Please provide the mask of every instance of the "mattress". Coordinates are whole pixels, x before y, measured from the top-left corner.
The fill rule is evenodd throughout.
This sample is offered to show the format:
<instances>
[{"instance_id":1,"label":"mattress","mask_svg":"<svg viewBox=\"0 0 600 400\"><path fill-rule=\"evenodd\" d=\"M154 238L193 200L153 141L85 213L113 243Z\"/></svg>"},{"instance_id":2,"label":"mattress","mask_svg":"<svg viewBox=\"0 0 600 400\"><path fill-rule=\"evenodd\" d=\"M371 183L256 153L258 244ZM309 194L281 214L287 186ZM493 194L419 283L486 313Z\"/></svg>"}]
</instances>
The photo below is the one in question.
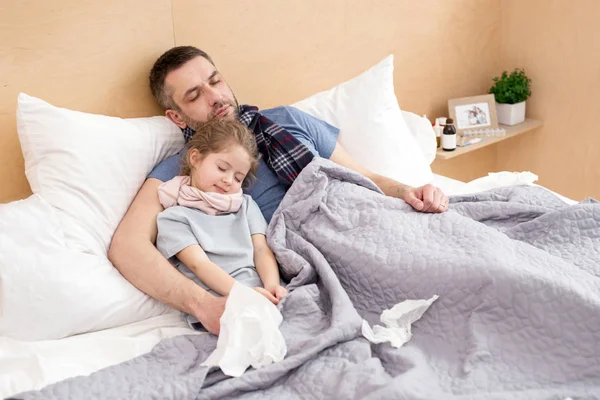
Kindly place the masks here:
<instances>
[{"instance_id":1,"label":"mattress","mask_svg":"<svg viewBox=\"0 0 600 400\"><path fill-rule=\"evenodd\" d=\"M49 384L79 375L87 375L106 367L131 359L148 352L162 339L185 334L199 334L189 329L180 312L156 317L121 327L83 334L58 340L29 342L0 337L0 399L14 394L29 390L39 389ZM432 183L439 187L448 195L461 194L480 191L495 187L508 186L514 184L533 184L533 179L529 176L510 173L498 173L467 183L436 174ZM552 192L566 202L572 204L577 202Z\"/></svg>"}]
</instances>

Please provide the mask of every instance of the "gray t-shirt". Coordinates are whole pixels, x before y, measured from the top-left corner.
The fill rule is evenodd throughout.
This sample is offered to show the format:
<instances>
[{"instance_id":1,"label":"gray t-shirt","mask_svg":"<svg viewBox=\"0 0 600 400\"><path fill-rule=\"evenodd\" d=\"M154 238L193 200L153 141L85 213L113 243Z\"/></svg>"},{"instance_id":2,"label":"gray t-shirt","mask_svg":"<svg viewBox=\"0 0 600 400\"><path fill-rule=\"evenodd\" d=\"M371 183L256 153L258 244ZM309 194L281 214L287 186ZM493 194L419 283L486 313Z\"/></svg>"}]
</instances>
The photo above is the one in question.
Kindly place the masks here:
<instances>
[{"instance_id":1,"label":"gray t-shirt","mask_svg":"<svg viewBox=\"0 0 600 400\"><path fill-rule=\"evenodd\" d=\"M210 260L220 267L237 281L251 287L263 285L254 265L254 251L251 236L255 234L266 234L267 224L259 208L253 199L248 195L244 195L244 200L238 212L229 214L209 215L197 209L180 206L170 207L159 214L157 220L158 229L157 248L163 255L185 275L213 294L218 295L199 280L197 276L174 256L191 245L199 244ZM189 315L188 321L191 325L198 321Z\"/></svg>"}]
</instances>

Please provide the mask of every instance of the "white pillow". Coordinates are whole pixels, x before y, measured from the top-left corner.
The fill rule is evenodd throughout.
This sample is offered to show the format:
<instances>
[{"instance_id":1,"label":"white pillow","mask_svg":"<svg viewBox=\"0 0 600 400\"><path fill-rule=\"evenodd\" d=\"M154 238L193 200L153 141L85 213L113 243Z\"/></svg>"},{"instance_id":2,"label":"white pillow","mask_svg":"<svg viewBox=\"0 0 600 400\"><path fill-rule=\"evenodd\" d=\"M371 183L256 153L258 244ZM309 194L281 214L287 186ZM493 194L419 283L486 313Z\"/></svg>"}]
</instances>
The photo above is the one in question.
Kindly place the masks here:
<instances>
[{"instance_id":1,"label":"white pillow","mask_svg":"<svg viewBox=\"0 0 600 400\"><path fill-rule=\"evenodd\" d=\"M375 173L387 176L407 185L420 186L433 181L433 174L417 143L405 123L394 92L393 79L393 55L389 55L381 62L360 75L329 90L317 94L292 105L303 111L321 119L340 129L339 142L354 159Z\"/></svg>"},{"instance_id":2,"label":"white pillow","mask_svg":"<svg viewBox=\"0 0 600 400\"><path fill-rule=\"evenodd\" d=\"M418 144L425 159L430 166L436 157L437 143L435 132L431 123L427 118L403 110L402 114L408 128L414 138Z\"/></svg>"},{"instance_id":3,"label":"white pillow","mask_svg":"<svg viewBox=\"0 0 600 400\"><path fill-rule=\"evenodd\" d=\"M180 150L184 144L181 130L165 117L124 119L80 112L55 107L39 99L21 93L18 97L17 122L18 133L25 161L25 172L33 193L39 194L51 205L71 217L65 233L69 246L100 255L106 255L113 234L147 175L158 162Z\"/></svg>"},{"instance_id":4,"label":"white pillow","mask_svg":"<svg viewBox=\"0 0 600 400\"><path fill-rule=\"evenodd\" d=\"M17 127L25 161L26 174L35 195L24 201L0 206L0 276L2 284L2 314L0 318L0 334L27 340L54 339L78 333L118 326L168 312L170 308L148 297L125 280L107 259L107 251L113 234L139 188L152 168L166 157L179 151L184 145L181 131L165 117L125 119L89 114L59 108L21 93L18 98Z\"/></svg>"},{"instance_id":5,"label":"white pillow","mask_svg":"<svg viewBox=\"0 0 600 400\"><path fill-rule=\"evenodd\" d=\"M56 339L79 333L122 325L168 312L169 308L143 294L125 280L105 257L69 249L65 243L65 236L61 224L61 213L43 200L41 196L35 194L25 200L0 205L0 335L22 340L41 340Z\"/></svg>"}]
</instances>

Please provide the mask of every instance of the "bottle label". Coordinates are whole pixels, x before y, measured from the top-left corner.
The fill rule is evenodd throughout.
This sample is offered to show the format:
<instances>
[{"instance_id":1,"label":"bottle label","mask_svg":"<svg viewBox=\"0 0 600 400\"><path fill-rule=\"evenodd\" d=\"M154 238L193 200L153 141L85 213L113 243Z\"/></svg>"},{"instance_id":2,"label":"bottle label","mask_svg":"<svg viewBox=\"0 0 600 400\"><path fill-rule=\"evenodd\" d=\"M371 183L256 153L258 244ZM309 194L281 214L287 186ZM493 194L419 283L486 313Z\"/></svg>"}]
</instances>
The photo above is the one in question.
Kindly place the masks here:
<instances>
[{"instance_id":1,"label":"bottle label","mask_svg":"<svg viewBox=\"0 0 600 400\"><path fill-rule=\"evenodd\" d=\"M442 148L445 150L452 150L456 149L456 134L449 135L447 134L443 134L442 137Z\"/></svg>"}]
</instances>

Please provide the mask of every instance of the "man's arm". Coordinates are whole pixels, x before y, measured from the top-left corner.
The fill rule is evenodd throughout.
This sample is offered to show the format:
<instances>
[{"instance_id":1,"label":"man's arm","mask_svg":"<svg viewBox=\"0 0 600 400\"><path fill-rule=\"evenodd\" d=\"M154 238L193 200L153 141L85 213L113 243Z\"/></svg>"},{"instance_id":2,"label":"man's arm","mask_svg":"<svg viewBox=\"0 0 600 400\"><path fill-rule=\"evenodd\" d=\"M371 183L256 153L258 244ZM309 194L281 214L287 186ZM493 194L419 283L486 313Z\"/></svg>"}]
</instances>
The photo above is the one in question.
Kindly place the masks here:
<instances>
[{"instance_id":1,"label":"man's arm","mask_svg":"<svg viewBox=\"0 0 600 400\"><path fill-rule=\"evenodd\" d=\"M390 178L376 174L366 168L356 161L350 156L338 141L332 154L330 160L340 165L353 170L372 180L387 196L395 197L403 200L418 211L432 213L445 212L448 208L448 199L439 188L432 185L426 185L418 188L414 188L400 183Z\"/></svg>"},{"instance_id":2,"label":"man's arm","mask_svg":"<svg viewBox=\"0 0 600 400\"><path fill-rule=\"evenodd\" d=\"M162 181L150 177L143 185L114 234L108 255L110 260L125 278L142 291L154 298L172 307L190 314L196 317L208 331L218 334L220 326L219 321L225 306L226 298L218 298L210 294L178 271L161 255L154 245L157 234L157 216L163 209L158 198L158 188Z\"/></svg>"}]
</instances>

